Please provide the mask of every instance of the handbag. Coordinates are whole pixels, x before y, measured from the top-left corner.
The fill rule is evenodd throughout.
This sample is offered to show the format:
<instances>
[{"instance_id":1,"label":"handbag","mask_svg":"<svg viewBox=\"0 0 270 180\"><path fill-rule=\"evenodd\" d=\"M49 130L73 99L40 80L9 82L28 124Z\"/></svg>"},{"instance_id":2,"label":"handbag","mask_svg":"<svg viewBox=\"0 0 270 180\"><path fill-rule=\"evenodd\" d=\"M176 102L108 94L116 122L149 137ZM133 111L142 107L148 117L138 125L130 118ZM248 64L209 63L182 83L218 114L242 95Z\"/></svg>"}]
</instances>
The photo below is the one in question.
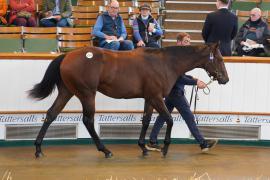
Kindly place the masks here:
<instances>
[{"instance_id":1,"label":"handbag","mask_svg":"<svg viewBox=\"0 0 270 180\"><path fill-rule=\"evenodd\" d=\"M32 14L29 12L25 11L21 11L17 13L17 17L30 18Z\"/></svg>"}]
</instances>

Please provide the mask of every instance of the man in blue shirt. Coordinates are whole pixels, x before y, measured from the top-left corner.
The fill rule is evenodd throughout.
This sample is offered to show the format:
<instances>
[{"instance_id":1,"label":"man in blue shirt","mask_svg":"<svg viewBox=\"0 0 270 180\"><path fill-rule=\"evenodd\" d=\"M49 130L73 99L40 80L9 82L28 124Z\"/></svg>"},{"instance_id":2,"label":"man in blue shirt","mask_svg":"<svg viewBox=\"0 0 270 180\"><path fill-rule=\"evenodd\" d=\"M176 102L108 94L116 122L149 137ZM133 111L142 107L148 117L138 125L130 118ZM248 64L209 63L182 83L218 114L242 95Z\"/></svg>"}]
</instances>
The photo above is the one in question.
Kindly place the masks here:
<instances>
[{"instance_id":1,"label":"man in blue shirt","mask_svg":"<svg viewBox=\"0 0 270 180\"><path fill-rule=\"evenodd\" d=\"M184 86L187 85L197 85L198 88L202 89L206 87L206 84L202 81L198 79L196 79L191 76L187 75L182 75L184 76L179 77L176 82L169 95L165 99L165 104L169 112L171 113L175 107L181 115L185 121L191 133L196 140L200 145L202 152L205 152L212 148L216 145L217 141L218 140L205 140L203 136L201 134L195 122L194 116L190 109L190 106L184 94ZM157 142L157 137L160 130L164 124L165 120L162 116L158 116L155 123L151 133L150 136L150 141L148 145L146 145L147 150L152 150L161 151L161 149ZM190 45L190 38L189 34L185 33L179 33L177 37L177 45L180 46L185 46Z\"/></svg>"},{"instance_id":2,"label":"man in blue shirt","mask_svg":"<svg viewBox=\"0 0 270 180\"><path fill-rule=\"evenodd\" d=\"M130 50L134 49L132 41L128 40L125 40L127 36L127 34L125 26L122 18L118 13L119 9L119 5L118 1L114 0L109 4L108 10L98 17L95 26L94 26L92 34L98 38L99 42L99 46L103 48L115 50Z\"/></svg>"},{"instance_id":3,"label":"man in blue shirt","mask_svg":"<svg viewBox=\"0 0 270 180\"><path fill-rule=\"evenodd\" d=\"M146 4L143 4L140 8L140 14L133 22L133 32L134 42L137 47L143 47L143 46L147 47L160 48L159 44L157 42L163 33L159 25L155 19L151 16L151 9L150 5Z\"/></svg>"}]
</instances>

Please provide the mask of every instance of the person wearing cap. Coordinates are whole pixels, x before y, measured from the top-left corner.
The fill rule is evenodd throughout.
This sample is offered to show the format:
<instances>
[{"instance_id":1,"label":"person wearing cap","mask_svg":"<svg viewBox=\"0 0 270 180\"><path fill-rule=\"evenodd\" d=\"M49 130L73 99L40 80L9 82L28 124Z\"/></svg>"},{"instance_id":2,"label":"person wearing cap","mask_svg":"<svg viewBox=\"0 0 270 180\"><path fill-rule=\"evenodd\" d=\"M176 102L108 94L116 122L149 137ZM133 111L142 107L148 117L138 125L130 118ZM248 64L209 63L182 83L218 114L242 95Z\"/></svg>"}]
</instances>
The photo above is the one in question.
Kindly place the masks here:
<instances>
[{"instance_id":1,"label":"person wearing cap","mask_svg":"<svg viewBox=\"0 0 270 180\"><path fill-rule=\"evenodd\" d=\"M99 46L103 48L115 50L130 50L134 49L133 43L129 40L125 40L127 36L127 34L125 26L122 17L118 14L119 10L119 5L118 1L114 0L112 0L108 6L108 11L104 12L102 15L99 15L95 24L92 34L97 37L97 38L99 42Z\"/></svg>"},{"instance_id":2,"label":"person wearing cap","mask_svg":"<svg viewBox=\"0 0 270 180\"><path fill-rule=\"evenodd\" d=\"M140 14L133 22L133 34L134 42L135 46L140 47L147 47L160 48L158 41L161 36L163 33L161 29L159 24L157 22L151 15L151 9L150 5L146 4L144 4L140 6Z\"/></svg>"},{"instance_id":3,"label":"person wearing cap","mask_svg":"<svg viewBox=\"0 0 270 180\"><path fill-rule=\"evenodd\" d=\"M208 140L204 139L197 126L195 122L194 116L190 109L190 106L185 96L185 91L184 89L185 85L197 85L198 88L202 89L206 87L206 84L202 81L191 76L183 74L185 75L179 77L176 82L169 95L165 99L165 104L169 112L171 113L175 107L181 115L188 127L191 133L196 140L200 144L201 152L207 152L217 144L218 140L212 140L208 139ZM146 146L147 150L157 151L161 151L161 147L158 145L157 138L160 130L164 124L165 120L162 116L158 116L156 120L153 128L150 135L150 142ZM190 34L182 32L177 34L177 46L190 46Z\"/></svg>"}]
</instances>

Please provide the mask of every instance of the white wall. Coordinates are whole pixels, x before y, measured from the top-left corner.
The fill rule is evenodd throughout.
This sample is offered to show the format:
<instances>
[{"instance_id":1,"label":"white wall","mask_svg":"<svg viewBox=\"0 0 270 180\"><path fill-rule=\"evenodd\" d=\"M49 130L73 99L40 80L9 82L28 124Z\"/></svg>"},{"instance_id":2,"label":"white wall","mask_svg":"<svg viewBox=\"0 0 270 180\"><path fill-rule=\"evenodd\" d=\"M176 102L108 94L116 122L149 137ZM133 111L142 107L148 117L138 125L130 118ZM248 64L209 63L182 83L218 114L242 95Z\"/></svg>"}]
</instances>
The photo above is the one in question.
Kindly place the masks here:
<instances>
[{"instance_id":1,"label":"white wall","mask_svg":"<svg viewBox=\"0 0 270 180\"><path fill-rule=\"evenodd\" d=\"M208 95L204 95L200 89L199 93L199 100L197 103L197 111L212 111L235 112L270 112L270 97L269 93L270 87L270 64L227 63L226 65L230 80L228 84L224 85L218 85L216 81L208 85L212 92ZM35 111L37 110L46 111L52 104L56 95L56 92L50 97L42 101L37 102L27 97L27 91L32 88L34 84L40 82L50 61L46 60L0 60L0 111ZM247 116L239 116L240 122L237 115L230 115L231 122L219 120L222 115L215 115L218 117L212 116L211 123L200 119L200 124L224 124L257 125L261 126L261 130L260 139L270 140L270 116L261 117L259 116L250 116L250 119L256 119L253 121L246 121ZM143 99L119 100L109 98L99 93L96 99L96 110L143 110L144 103ZM14 114L8 115L0 112L0 139L5 139L5 125L8 124L42 123L40 117L45 115L32 115L36 117L29 122L21 121L20 116L27 118L28 114L24 114L18 115ZM189 131L183 122L176 122L172 132L172 137L177 138L186 138L190 137ZM84 138L89 136L81 121L67 121L66 123L78 123L78 138ZM204 70L197 69L187 73L208 82L209 78ZM78 100L74 97L66 106L65 110L81 110L81 106ZM98 132L98 123L104 123L97 114L96 117L97 121L96 126ZM191 87L187 87L186 97L189 101ZM140 123L140 116L137 117L136 123ZM15 120L12 122L8 121L11 119ZM210 117L212 115L203 115ZM117 123L117 120L112 123ZM125 122L128 123L135 123L133 122Z\"/></svg>"},{"instance_id":2,"label":"white wall","mask_svg":"<svg viewBox=\"0 0 270 180\"><path fill-rule=\"evenodd\" d=\"M270 112L270 97L269 93L270 87L270 64L227 63L226 65L230 80L226 85L220 85L216 82L213 82L209 87L211 91L210 95L204 95L200 89L199 93L199 100L197 103L197 111L218 111L251 112ZM32 88L34 84L40 82L50 61L44 60L0 60L0 80L1 84L0 93L0 111L22 111L43 110L47 110L51 105L54 100L56 93L55 93L50 97L42 101L38 102L32 100L27 97L27 91ZM98 94L96 100L96 110L143 110L144 103L143 99L134 99L128 100L122 99L118 100L109 98L101 94ZM207 82L210 80L204 70L197 69L190 72L189 73ZM81 106L77 99L73 98L68 104L65 109L68 110L81 110ZM187 87L186 94L188 101L190 97L191 87Z\"/></svg>"}]
</instances>

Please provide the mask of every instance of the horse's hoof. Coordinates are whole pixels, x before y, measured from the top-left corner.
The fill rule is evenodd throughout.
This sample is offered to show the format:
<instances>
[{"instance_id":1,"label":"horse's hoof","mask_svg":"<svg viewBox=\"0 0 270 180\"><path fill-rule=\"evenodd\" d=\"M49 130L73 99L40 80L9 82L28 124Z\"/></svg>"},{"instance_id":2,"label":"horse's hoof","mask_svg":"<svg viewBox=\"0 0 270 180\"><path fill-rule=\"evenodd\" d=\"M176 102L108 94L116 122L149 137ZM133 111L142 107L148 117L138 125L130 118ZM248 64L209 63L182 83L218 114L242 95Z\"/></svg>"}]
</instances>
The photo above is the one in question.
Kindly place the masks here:
<instances>
[{"instance_id":1,"label":"horse's hoof","mask_svg":"<svg viewBox=\"0 0 270 180\"><path fill-rule=\"evenodd\" d=\"M40 158L44 157L44 154L41 152L36 152L35 155L36 158Z\"/></svg>"},{"instance_id":2,"label":"horse's hoof","mask_svg":"<svg viewBox=\"0 0 270 180\"><path fill-rule=\"evenodd\" d=\"M168 150L163 148L162 147L161 152L164 158L166 157L168 151L166 151Z\"/></svg>"},{"instance_id":3,"label":"horse's hoof","mask_svg":"<svg viewBox=\"0 0 270 180\"><path fill-rule=\"evenodd\" d=\"M113 155L111 152L110 153L106 153L105 156L105 158L111 158Z\"/></svg>"},{"instance_id":4,"label":"horse's hoof","mask_svg":"<svg viewBox=\"0 0 270 180\"><path fill-rule=\"evenodd\" d=\"M145 157L149 155L149 152L146 150L142 152L143 157Z\"/></svg>"}]
</instances>

